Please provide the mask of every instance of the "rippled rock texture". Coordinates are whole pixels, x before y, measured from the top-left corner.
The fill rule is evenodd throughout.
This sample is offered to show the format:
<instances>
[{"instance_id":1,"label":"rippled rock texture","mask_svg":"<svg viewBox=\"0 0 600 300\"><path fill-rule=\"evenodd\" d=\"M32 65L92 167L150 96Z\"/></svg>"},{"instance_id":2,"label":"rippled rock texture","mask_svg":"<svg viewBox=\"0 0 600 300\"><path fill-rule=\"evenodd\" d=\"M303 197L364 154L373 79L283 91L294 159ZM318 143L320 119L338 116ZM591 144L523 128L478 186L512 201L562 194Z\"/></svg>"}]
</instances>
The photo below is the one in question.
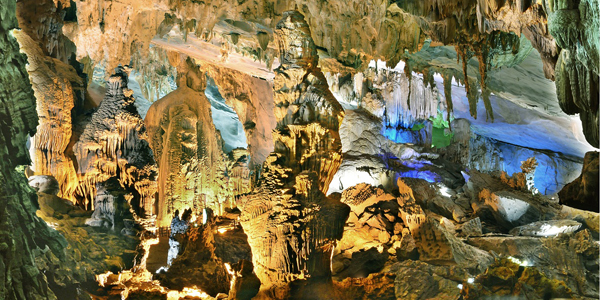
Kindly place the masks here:
<instances>
[{"instance_id":1,"label":"rippled rock texture","mask_svg":"<svg viewBox=\"0 0 600 300\"><path fill-rule=\"evenodd\" d=\"M301 297L306 291L302 289L306 279L326 282L330 276L329 262L335 243L341 236L349 208L335 199L326 197L327 188L341 161L341 146L338 129L343 117L343 110L328 89L324 76L318 68L318 55L307 24L302 15L296 11L285 12L283 19L278 23L276 35L282 64L276 71L274 86L277 126L274 135L275 150L267 157L258 186L252 193L240 200L242 209L241 221L252 249L255 272L262 283L260 297L281 299L291 297Z\"/></svg>"},{"instance_id":2,"label":"rippled rock texture","mask_svg":"<svg viewBox=\"0 0 600 300\"><path fill-rule=\"evenodd\" d=\"M85 207L95 210L97 198L95 192L111 178L116 178L123 190L130 194L128 201L140 215L153 214L154 199L156 191L156 185L157 167L149 145L145 126L134 104L133 92L127 88L127 74L122 70L118 70L115 74L110 77L105 97L77 142L73 148L77 159L80 184L78 188L78 193L85 198Z\"/></svg>"},{"instance_id":3,"label":"rippled rock texture","mask_svg":"<svg viewBox=\"0 0 600 300\"><path fill-rule=\"evenodd\" d=\"M29 163L26 145L27 136L34 136L37 123L36 109L34 94L26 71L27 57L19 52L19 45L11 31L17 27L16 10L16 3L12 1L2 1L0 8L0 44L3 50L2 63L3 67L0 71L0 118L3 132L0 136L0 178L3 183L0 189L0 270L0 299L51 299L68 295L78 298L72 271L74 264L65 254L64 250L67 246L66 240L35 215L37 203L36 197L23 174L24 168L16 168Z\"/></svg>"}]
</instances>

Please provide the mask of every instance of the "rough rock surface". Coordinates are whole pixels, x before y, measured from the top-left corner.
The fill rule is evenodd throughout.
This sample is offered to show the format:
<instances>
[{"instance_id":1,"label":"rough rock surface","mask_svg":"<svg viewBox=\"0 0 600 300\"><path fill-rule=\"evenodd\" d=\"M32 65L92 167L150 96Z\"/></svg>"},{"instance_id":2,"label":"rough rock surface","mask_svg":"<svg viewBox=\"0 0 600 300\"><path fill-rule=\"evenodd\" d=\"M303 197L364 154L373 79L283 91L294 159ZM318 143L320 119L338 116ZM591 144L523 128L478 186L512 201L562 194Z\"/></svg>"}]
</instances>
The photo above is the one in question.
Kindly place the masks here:
<instances>
[{"instance_id":1,"label":"rough rock surface","mask_svg":"<svg viewBox=\"0 0 600 300\"><path fill-rule=\"evenodd\" d=\"M34 135L37 122L34 94L26 70L26 56L20 53L17 41L10 32L17 27L16 10L16 1L4 0L0 4L0 44L3 50L1 59L3 67L0 71L0 121L3 134L0 134L0 179L3 183L0 188L0 265L0 299L40 299L61 297L65 291L67 295L78 297L72 278L72 272L68 268L70 260L64 253L67 243L65 239L35 215L37 202L36 197L22 174L24 168L16 169L18 165L28 164L27 150L25 146L28 135ZM43 268L44 265L52 268ZM62 272L62 276L56 276Z\"/></svg>"},{"instance_id":2,"label":"rough rock surface","mask_svg":"<svg viewBox=\"0 0 600 300\"><path fill-rule=\"evenodd\" d=\"M32 38L23 31L18 31L15 35L19 41L20 47L28 55L28 63L27 68L34 92L39 120L36 134L31 139L30 153L33 161L30 167L34 175L52 175L59 183L59 196L75 202L75 194L78 182L71 155L66 154L72 135L72 124L71 115L74 108L83 96L84 83L73 67L55 59L46 56Z\"/></svg>"},{"instance_id":3,"label":"rough rock surface","mask_svg":"<svg viewBox=\"0 0 600 300\"><path fill-rule=\"evenodd\" d=\"M190 224L190 227L184 232L173 233L173 238L180 242L179 254L172 262L167 272L158 276L158 279L167 287L179 290L183 290L184 287L196 286L213 297L220 293L229 294L231 276L228 272L222 260L216 256L214 235L215 223L212 218L205 224Z\"/></svg>"},{"instance_id":4,"label":"rough rock surface","mask_svg":"<svg viewBox=\"0 0 600 300\"><path fill-rule=\"evenodd\" d=\"M223 155L210 113L210 105L204 94L194 91L186 86L182 86L153 104L150 109L145 120L151 145L160 169L158 180L158 205L157 218L159 227L169 223L172 215L176 210L182 211L187 208L199 211L208 206L216 211L222 211L221 205L228 205L218 194L227 189L219 179L223 180L223 176L218 177L225 167ZM228 196L231 203L233 195Z\"/></svg>"},{"instance_id":5,"label":"rough rock surface","mask_svg":"<svg viewBox=\"0 0 600 300\"><path fill-rule=\"evenodd\" d=\"M153 214L154 198L156 191L156 185L157 167L147 140L146 128L134 104L133 92L127 88L127 76L121 68L108 81L108 86L105 97L77 142L74 147L74 151L77 158L79 181L78 194L84 198L83 206L94 209L96 198L96 184L102 184L111 178L117 178L123 190L131 194L129 201L136 212L141 215Z\"/></svg>"},{"instance_id":6,"label":"rough rock surface","mask_svg":"<svg viewBox=\"0 0 600 300\"><path fill-rule=\"evenodd\" d=\"M341 146L338 129L343 117L343 110L329 90L323 75L318 67L318 55L307 24L302 15L296 11L285 12L283 19L277 25L276 37L282 63L276 72L274 87L277 125L274 135L275 151L266 159L258 186L252 193L239 201L242 211L241 222L252 250L255 272L262 283L260 297L281 299L295 294L294 289L302 289L304 279L326 280L331 276L329 262L335 243L341 236L348 209L336 199L326 197L327 188L341 161ZM289 283L300 280L295 285Z\"/></svg>"},{"instance_id":7,"label":"rough rock surface","mask_svg":"<svg viewBox=\"0 0 600 300\"><path fill-rule=\"evenodd\" d=\"M587 152L584 158L583 168L580 177L565 186L558 194L561 204L581 209L599 212L600 201L599 172L599 152Z\"/></svg>"}]
</instances>

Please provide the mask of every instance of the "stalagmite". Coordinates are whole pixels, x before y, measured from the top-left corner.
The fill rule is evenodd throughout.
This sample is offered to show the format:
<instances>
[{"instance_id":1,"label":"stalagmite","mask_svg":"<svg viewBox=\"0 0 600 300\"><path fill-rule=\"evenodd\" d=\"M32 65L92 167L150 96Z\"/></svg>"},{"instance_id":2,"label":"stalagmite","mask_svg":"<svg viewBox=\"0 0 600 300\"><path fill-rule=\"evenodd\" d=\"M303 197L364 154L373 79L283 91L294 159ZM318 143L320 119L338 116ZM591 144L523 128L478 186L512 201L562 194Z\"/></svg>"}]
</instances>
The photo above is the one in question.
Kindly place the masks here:
<instances>
[{"instance_id":1,"label":"stalagmite","mask_svg":"<svg viewBox=\"0 0 600 300\"><path fill-rule=\"evenodd\" d=\"M340 238L348 211L348 207L333 199L325 197L329 184L341 161L341 147L338 129L344 114L342 109L327 87L325 78L317 66L318 60L316 49L304 17L296 11L285 12L282 20L278 23L275 35L280 54L281 65L276 72L274 87L275 97L275 115L278 122L274 133L275 151L266 159L258 186L252 193L240 200L242 211L241 221L252 249L255 272L263 284L259 296L281 299L302 294L302 280L327 280L330 276L329 262L335 241Z\"/></svg>"},{"instance_id":2,"label":"stalagmite","mask_svg":"<svg viewBox=\"0 0 600 300\"><path fill-rule=\"evenodd\" d=\"M74 68L58 60L45 56L42 51L32 38L22 31L14 33L18 40L22 49L28 56L28 63L27 68L37 101L37 111L40 119L36 134L31 139L30 153L33 161L31 168L33 175L53 175L59 182L59 192L58 196L76 202L75 194L78 183L77 177L72 159L66 152L71 139L73 123L71 116L76 103L80 102L80 91L84 86L83 80L79 77Z\"/></svg>"},{"instance_id":3,"label":"stalagmite","mask_svg":"<svg viewBox=\"0 0 600 300\"><path fill-rule=\"evenodd\" d=\"M212 119L210 111L210 104L204 94L195 91L186 86L180 86L179 88L153 104L148 112L146 119L146 124L152 147L160 169L158 180L158 202L157 221L159 226L167 226L171 221L172 214L177 210L182 211L189 208L196 212L200 211L204 208L210 208L217 212L223 211L224 207L230 207L234 197L231 193L227 193L228 187L225 172L226 164Z\"/></svg>"},{"instance_id":4,"label":"stalagmite","mask_svg":"<svg viewBox=\"0 0 600 300\"><path fill-rule=\"evenodd\" d=\"M134 105L133 92L127 88L127 74L121 69L109 78L106 94L98 109L93 115L90 122L74 147L75 156L77 157L79 182L78 194L85 199L83 204L93 210L97 187L111 178L117 178L122 188L127 192L132 194L131 204L140 215L149 215L154 214L154 196L156 192L156 177L158 172L153 155L148 144L145 126Z\"/></svg>"}]
</instances>

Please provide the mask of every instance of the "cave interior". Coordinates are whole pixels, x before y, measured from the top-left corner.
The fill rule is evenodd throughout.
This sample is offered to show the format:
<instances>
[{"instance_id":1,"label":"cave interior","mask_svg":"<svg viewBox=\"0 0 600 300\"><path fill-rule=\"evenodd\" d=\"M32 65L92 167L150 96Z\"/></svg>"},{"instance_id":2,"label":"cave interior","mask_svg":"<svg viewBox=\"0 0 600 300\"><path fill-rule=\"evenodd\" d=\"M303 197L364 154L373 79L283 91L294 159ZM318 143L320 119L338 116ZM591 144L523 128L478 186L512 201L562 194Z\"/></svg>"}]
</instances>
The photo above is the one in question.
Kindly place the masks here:
<instances>
[{"instance_id":1,"label":"cave interior","mask_svg":"<svg viewBox=\"0 0 600 300\"><path fill-rule=\"evenodd\" d=\"M599 204L600 2L596 0L148 0L0 0L0 295L0 300L240 299L341 299L599 299Z\"/></svg>"}]
</instances>

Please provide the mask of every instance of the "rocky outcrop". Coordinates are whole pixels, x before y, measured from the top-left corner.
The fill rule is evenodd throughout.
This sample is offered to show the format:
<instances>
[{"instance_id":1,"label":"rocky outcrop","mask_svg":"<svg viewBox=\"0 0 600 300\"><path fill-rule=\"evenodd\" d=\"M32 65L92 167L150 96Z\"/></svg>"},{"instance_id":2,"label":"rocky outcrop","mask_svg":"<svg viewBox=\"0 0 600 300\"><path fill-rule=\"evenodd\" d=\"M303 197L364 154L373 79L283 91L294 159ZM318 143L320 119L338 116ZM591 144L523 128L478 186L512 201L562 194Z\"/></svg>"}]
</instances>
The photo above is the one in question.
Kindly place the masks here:
<instances>
[{"instance_id":1,"label":"rocky outcrop","mask_svg":"<svg viewBox=\"0 0 600 300\"><path fill-rule=\"evenodd\" d=\"M256 94L252 86L236 82L236 76L248 76L241 73L230 72L178 53L162 51L170 57L165 63L177 66L177 80L179 88L153 104L148 111L145 121L149 133L151 146L158 161L161 172L158 179L159 187L158 221L160 226L167 224L169 216L177 209L181 210L190 208L197 212L206 207L213 209L218 214L222 214L226 209L235 207L235 197L250 191L253 183L253 161L260 161L261 154L268 145L264 145L262 138L257 138L253 131L246 130L246 138L255 138L250 141L248 150L241 148L231 149L227 155L221 134L215 125L226 120L212 119L220 117L213 112L221 108L212 106L206 96L207 80L211 80L208 74L218 75L225 74L217 79L218 84L230 84L231 89L223 91L229 102L238 105L233 108L241 113L246 112L251 116L256 116L257 111L252 103L248 103L248 98L258 101ZM264 122L256 121L262 124L257 126L263 129ZM246 116L240 121L247 121Z\"/></svg>"},{"instance_id":2,"label":"rocky outcrop","mask_svg":"<svg viewBox=\"0 0 600 300\"><path fill-rule=\"evenodd\" d=\"M164 286L174 289L181 290L185 287L197 286L202 290L213 297L220 293L228 294L230 289L231 275L228 273L224 263L215 253L215 242L214 233L216 225L214 220L210 215L206 224L200 224L196 223L192 224L183 232L174 232L171 238L176 239L181 242L179 254L171 263L166 273L157 276Z\"/></svg>"},{"instance_id":3,"label":"rocky outcrop","mask_svg":"<svg viewBox=\"0 0 600 300\"><path fill-rule=\"evenodd\" d=\"M275 126L275 119L273 112L272 83L264 79L253 76L244 72L244 69L238 70L222 66L207 58L192 52L183 54L162 44L154 45L149 50L149 56L134 56L133 67L143 83L142 90L151 99L161 95L165 95L174 90L172 87L178 77L178 73L196 72L195 76L205 84L197 87L189 86L197 92L206 94L212 92L211 89L219 93L226 103L237 116L245 134L251 161L251 167L261 165L273 149L273 141L271 133ZM190 68L186 64L194 64L198 68ZM217 105L210 108L221 110ZM222 123L225 120L217 120Z\"/></svg>"},{"instance_id":4,"label":"rocky outcrop","mask_svg":"<svg viewBox=\"0 0 600 300\"><path fill-rule=\"evenodd\" d=\"M154 198L156 191L156 183L157 169L152 152L147 141L146 129L143 122L134 105L133 92L127 88L127 74L122 70L118 70L116 74L110 77L105 97L87 125L78 142L73 146L78 165L77 171L80 183L77 192L83 199L82 204L89 209L95 209L97 184L102 184L112 178L116 178L121 188L129 195L127 200L137 213L143 216L153 214Z\"/></svg>"},{"instance_id":5,"label":"rocky outcrop","mask_svg":"<svg viewBox=\"0 0 600 300\"><path fill-rule=\"evenodd\" d=\"M252 250L255 272L263 284L259 296L280 299L297 295L293 290L302 288L305 280L326 280L331 276L329 262L336 239L340 238L348 211L346 206L334 199L325 197L329 184L341 161L341 146L338 129L343 117L343 110L328 89L323 75L317 66L318 58L308 25L301 14L296 11L285 12L283 19L278 23L276 37L282 63L276 72L274 87L277 125L274 135L275 149L265 161L258 186L251 194L241 199L240 204L242 211L241 222Z\"/></svg>"},{"instance_id":6,"label":"rocky outcrop","mask_svg":"<svg viewBox=\"0 0 600 300\"><path fill-rule=\"evenodd\" d=\"M470 268L474 270L483 270L491 263L492 258L488 253L474 247L465 244L456 237L447 227L440 224L441 222L431 217L428 217L419 205L415 201L412 189L411 189L399 178L398 183L400 194L399 200L401 218L410 231L411 235L414 239L419 251L419 259L428 262L453 261L465 268Z\"/></svg>"},{"instance_id":7,"label":"rocky outcrop","mask_svg":"<svg viewBox=\"0 0 600 300\"><path fill-rule=\"evenodd\" d=\"M599 212L600 199L599 184L599 152L587 152L584 158L583 167L581 175L572 182L564 186L564 187L558 194L561 204L581 209Z\"/></svg>"}]
</instances>

